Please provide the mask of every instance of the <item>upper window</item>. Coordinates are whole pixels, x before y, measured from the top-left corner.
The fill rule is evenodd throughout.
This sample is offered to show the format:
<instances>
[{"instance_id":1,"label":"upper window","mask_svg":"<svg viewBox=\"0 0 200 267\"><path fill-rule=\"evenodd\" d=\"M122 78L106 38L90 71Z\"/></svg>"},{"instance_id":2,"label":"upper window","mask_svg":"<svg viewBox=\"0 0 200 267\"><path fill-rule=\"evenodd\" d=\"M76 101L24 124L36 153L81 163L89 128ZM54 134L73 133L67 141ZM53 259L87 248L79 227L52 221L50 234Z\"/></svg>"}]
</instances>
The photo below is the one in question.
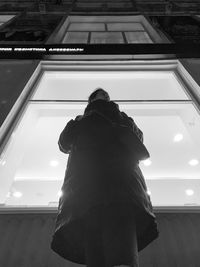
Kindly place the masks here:
<instances>
[{"instance_id":1,"label":"upper window","mask_svg":"<svg viewBox=\"0 0 200 267\"><path fill-rule=\"evenodd\" d=\"M152 43L155 41L160 42L159 38L154 30L151 26L143 16L95 16L82 17L80 16L71 16L66 21L67 25L65 34L63 38L62 43L73 43L96 44L119 43L129 43L127 44L136 43Z\"/></svg>"}]
</instances>

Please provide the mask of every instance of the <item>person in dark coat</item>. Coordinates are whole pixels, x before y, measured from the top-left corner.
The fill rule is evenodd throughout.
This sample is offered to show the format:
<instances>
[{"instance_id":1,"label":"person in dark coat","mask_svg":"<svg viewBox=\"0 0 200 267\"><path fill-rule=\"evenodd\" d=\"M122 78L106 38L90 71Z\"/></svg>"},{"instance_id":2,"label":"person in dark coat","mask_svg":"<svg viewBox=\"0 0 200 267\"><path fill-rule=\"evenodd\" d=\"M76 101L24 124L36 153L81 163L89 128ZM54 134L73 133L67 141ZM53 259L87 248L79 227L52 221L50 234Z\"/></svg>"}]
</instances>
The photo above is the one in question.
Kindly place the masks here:
<instances>
[{"instance_id":1,"label":"person in dark coat","mask_svg":"<svg viewBox=\"0 0 200 267\"><path fill-rule=\"evenodd\" d=\"M119 110L119 105L112 101L107 92L100 88L90 95L83 115L78 115L74 120L70 120L60 135L58 143L60 150L69 155L62 191L62 195L59 200L58 211L51 243L51 249L65 259L81 264L85 264L89 267L110 267L120 265L138 267L138 253L159 236L156 220L144 178L139 166L139 161L150 156L143 144L143 133L137 126L132 118Z\"/></svg>"}]
</instances>

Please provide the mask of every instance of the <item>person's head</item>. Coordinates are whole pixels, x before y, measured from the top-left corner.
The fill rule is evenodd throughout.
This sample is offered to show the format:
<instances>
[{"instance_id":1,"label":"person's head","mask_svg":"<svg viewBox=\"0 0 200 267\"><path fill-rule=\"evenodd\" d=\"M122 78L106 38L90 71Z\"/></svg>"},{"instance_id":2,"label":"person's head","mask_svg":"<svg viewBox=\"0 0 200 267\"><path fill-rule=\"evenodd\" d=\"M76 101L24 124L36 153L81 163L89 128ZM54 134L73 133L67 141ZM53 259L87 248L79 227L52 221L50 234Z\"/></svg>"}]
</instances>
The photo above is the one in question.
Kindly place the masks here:
<instances>
[{"instance_id":1,"label":"person's head","mask_svg":"<svg viewBox=\"0 0 200 267\"><path fill-rule=\"evenodd\" d=\"M110 99L109 95L105 90L101 88L97 88L94 92L92 92L88 99L89 104L90 103L96 100L100 99L108 101L110 101Z\"/></svg>"}]
</instances>

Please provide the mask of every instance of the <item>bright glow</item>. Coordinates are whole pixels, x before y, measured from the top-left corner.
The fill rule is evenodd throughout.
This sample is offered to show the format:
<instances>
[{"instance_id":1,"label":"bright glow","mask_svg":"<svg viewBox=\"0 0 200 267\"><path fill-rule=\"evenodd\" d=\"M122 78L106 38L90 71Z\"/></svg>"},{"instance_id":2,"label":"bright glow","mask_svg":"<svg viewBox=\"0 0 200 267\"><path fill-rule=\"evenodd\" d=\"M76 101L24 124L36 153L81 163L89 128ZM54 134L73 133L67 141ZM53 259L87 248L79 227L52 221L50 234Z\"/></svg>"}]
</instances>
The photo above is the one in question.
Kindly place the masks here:
<instances>
[{"instance_id":1,"label":"bright glow","mask_svg":"<svg viewBox=\"0 0 200 267\"><path fill-rule=\"evenodd\" d=\"M8 199L11 195L11 192L8 192L6 196Z\"/></svg>"},{"instance_id":2,"label":"bright glow","mask_svg":"<svg viewBox=\"0 0 200 267\"><path fill-rule=\"evenodd\" d=\"M60 198L63 194L63 192L61 191L60 192L59 190L58 195Z\"/></svg>"},{"instance_id":3,"label":"bright glow","mask_svg":"<svg viewBox=\"0 0 200 267\"><path fill-rule=\"evenodd\" d=\"M196 159L193 159L189 161L189 165L194 166L198 165L199 163L200 162Z\"/></svg>"},{"instance_id":4,"label":"bright glow","mask_svg":"<svg viewBox=\"0 0 200 267\"><path fill-rule=\"evenodd\" d=\"M50 166L54 167L58 166L59 162L57 160L53 160L51 161L50 162Z\"/></svg>"},{"instance_id":5,"label":"bright glow","mask_svg":"<svg viewBox=\"0 0 200 267\"><path fill-rule=\"evenodd\" d=\"M13 193L13 196L19 198L22 196L22 193L18 191L17 191Z\"/></svg>"},{"instance_id":6,"label":"bright glow","mask_svg":"<svg viewBox=\"0 0 200 267\"><path fill-rule=\"evenodd\" d=\"M175 141L173 142L179 142L183 139L183 135L179 133L175 135L173 140Z\"/></svg>"},{"instance_id":7,"label":"bright glow","mask_svg":"<svg viewBox=\"0 0 200 267\"><path fill-rule=\"evenodd\" d=\"M147 190L147 194L150 195L151 195L151 191L149 190Z\"/></svg>"},{"instance_id":8,"label":"bright glow","mask_svg":"<svg viewBox=\"0 0 200 267\"><path fill-rule=\"evenodd\" d=\"M195 192L191 189L187 189L186 191L185 189L185 193L189 196L193 195L194 193Z\"/></svg>"},{"instance_id":9,"label":"bright glow","mask_svg":"<svg viewBox=\"0 0 200 267\"><path fill-rule=\"evenodd\" d=\"M150 159L146 159L148 160L144 160L143 163L145 166L150 166L152 163Z\"/></svg>"},{"instance_id":10,"label":"bright glow","mask_svg":"<svg viewBox=\"0 0 200 267\"><path fill-rule=\"evenodd\" d=\"M0 165L4 166L6 163L6 161L4 160L0 160Z\"/></svg>"}]
</instances>

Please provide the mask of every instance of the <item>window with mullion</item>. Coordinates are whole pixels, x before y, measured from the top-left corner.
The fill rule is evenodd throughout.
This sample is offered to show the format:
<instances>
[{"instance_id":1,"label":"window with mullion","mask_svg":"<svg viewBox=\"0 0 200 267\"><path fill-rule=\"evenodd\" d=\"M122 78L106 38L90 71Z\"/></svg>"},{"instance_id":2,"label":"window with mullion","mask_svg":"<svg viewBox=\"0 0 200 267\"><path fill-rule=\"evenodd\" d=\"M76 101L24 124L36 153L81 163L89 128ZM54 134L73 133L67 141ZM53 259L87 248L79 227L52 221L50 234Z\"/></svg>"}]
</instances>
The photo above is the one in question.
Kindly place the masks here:
<instances>
[{"instance_id":1,"label":"window with mullion","mask_svg":"<svg viewBox=\"0 0 200 267\"><path fill-rule=\"evenodd\" d=\"M118 43L151 43L153 42L143 26L140 22L103 22L105 21L99 22L94 20L90 22L71 22L68 27L67 32L63 40L63 43L81 43L85 44L88 43L95 44Z\"/></svg>"}]
</instances>

